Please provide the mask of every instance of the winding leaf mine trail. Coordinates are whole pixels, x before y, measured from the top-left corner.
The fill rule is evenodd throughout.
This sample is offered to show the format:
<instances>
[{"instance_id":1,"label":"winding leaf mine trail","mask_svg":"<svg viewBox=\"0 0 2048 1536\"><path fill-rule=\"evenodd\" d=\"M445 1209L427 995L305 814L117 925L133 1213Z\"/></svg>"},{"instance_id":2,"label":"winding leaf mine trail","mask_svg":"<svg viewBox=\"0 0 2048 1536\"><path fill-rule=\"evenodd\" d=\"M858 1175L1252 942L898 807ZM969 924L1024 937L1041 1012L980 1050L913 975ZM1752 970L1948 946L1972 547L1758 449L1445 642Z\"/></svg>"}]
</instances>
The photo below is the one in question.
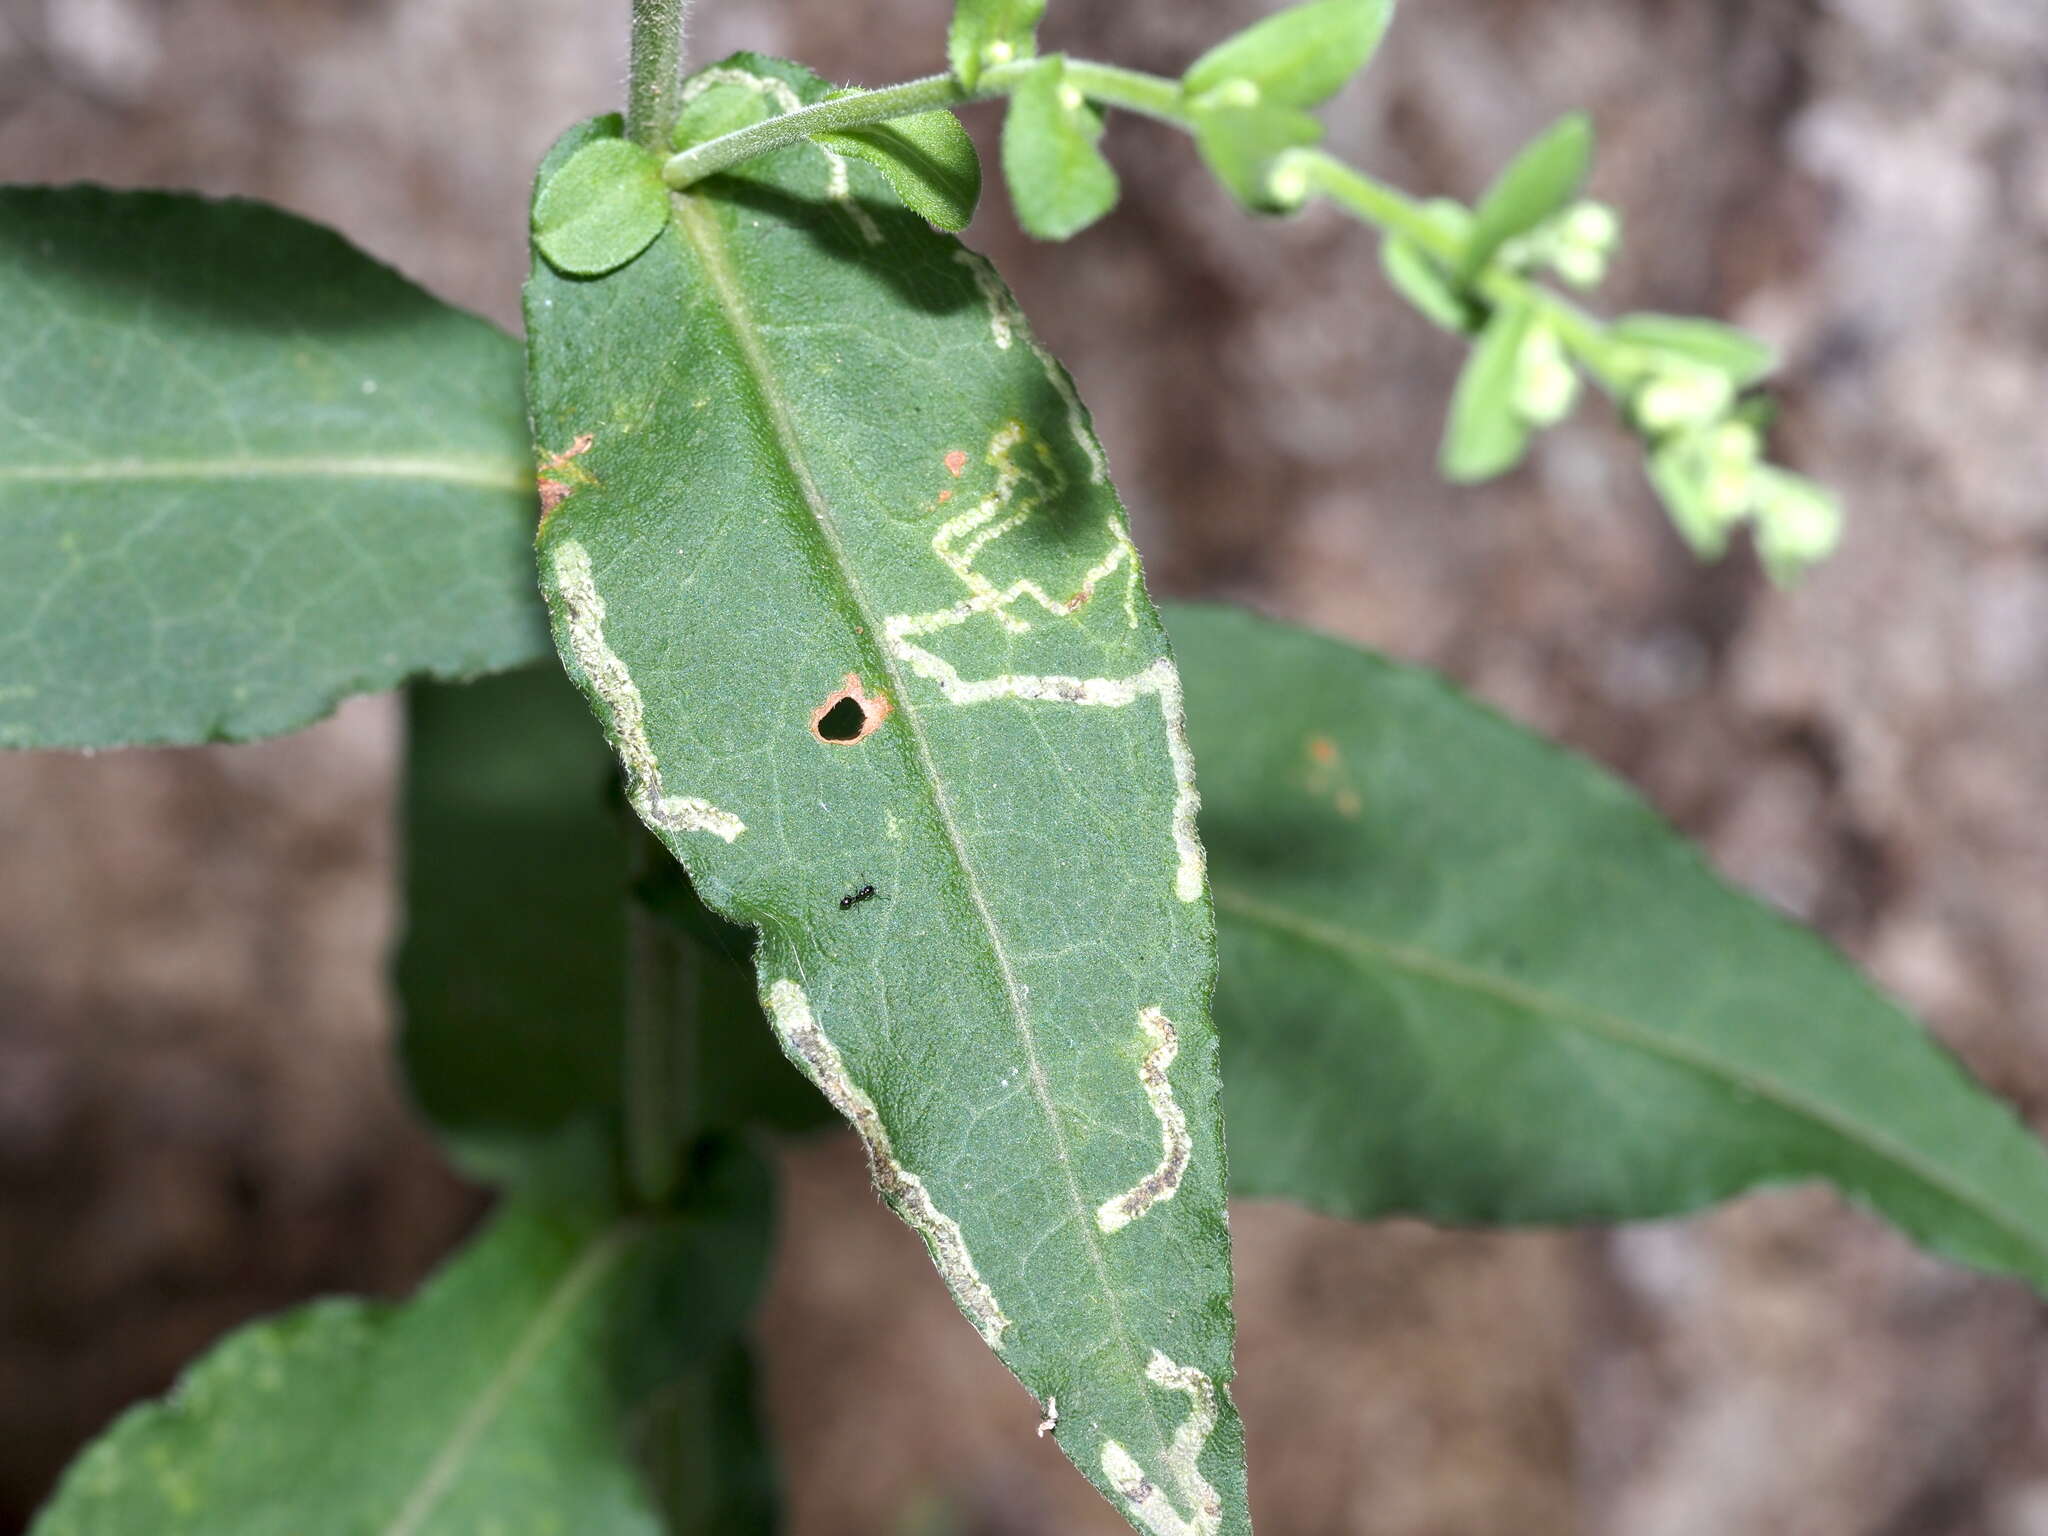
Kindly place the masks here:
<instances>
[{"instance_id":1,"label":"winding leaf mine trail","mask_svg":"<svg viewBox=\"0 0 2048 1536\"><path fill-rule=\"evenodd\" d=\"M528 294L533 399L542 443L590 442L542 534L543 565L563 656L608 725L636 806L722 913L760 926L763 1000L786 1052L861 1134L881 1193L924 1241L964 1314L1040 1402L1049 1431L1138 1529L1175 1536L1247 1530L1241 1433L1227 1396L1233 1334L1214 1032L1207 1014L1215 945L1179 682L1085 411L986 264L894 207L878 173L799 144L676 200L673 224L641 257L597 283L566 282L538 264ZM718 65L692 90L751 93L779 110L822 91L809 74L763 59ZM856 701L859 729L823 729L833 705Z\"/></svg>"}]
</instances>

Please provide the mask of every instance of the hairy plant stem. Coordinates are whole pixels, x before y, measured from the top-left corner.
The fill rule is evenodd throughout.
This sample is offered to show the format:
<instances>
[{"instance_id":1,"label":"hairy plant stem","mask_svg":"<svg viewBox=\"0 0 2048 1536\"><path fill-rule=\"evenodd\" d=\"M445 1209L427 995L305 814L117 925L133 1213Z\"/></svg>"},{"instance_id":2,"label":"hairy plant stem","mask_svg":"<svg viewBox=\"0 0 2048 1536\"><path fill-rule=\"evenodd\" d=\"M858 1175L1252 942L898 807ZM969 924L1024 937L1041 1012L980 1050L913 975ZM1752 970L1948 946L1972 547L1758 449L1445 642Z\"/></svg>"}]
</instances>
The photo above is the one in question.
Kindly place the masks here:
<instances>
[{"instance_id":1,"label":"hairy plant stem","mask_svg":"<svg viewBox=\"0 0 2048 1536\"><path fill-rule=\"evenodd\" d=\"M627 137L658 153L667 148L667 136L677 116L686 24L691 0L633 0L631 18L627 123Z\"/></svg>"},{"instance_id":2,"label":"hairy plant stem","mask_svg":"<svg viewBox=\"0 0 2048 1536\"><path fill-rule=\"evenodd\" d=\"M1005 97L1030 73L1034 61L1021 61L988 68L970 93L952 75L937 75L835 98L709 139L669 157L662 176L677 192L757 155L828 132L842 131L926 111ZM1320 195L1365 224L1405 238L1449 267L1460 255L1457 240L1430 217L1422 202L1320 150L1295 150L1282 159L1303 176L1306 195ZM1475 278L1471 290L1488 305L1532 305L1595 380L1611 393L1624 393L1626 381L1603 324L1554 292L1496 264ZM1130 111L1193 133L1195 120L1179 81L1109 64L1069 58L1065 66L1067 82L1098 106Z\"/></svg>"}]
</instances>

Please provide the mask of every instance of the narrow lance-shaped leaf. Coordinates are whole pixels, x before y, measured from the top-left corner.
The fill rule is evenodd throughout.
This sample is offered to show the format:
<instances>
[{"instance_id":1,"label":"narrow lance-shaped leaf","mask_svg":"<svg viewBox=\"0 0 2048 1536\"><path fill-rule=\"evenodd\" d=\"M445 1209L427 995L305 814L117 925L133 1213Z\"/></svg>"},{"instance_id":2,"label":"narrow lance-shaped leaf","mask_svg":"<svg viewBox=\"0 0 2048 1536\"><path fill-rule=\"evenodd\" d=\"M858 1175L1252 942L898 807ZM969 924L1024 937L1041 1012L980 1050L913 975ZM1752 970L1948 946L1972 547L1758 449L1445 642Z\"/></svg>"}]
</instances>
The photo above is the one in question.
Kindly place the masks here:
<instances>
[{"instance_id":1,"label":"narrow lance-shaped leaf","mask_svg":"<svg viewBox=\"0 0 2048 1536\"><path fill-rule=\"evenodd\" d=\"M880 176L807 143L783 148L676 202L675 222L638 259L594 284L536 265L527 296L534 416L544 452L586 444L541 536L541 565L564 658L608 725L638 811L689 867L707 904L761 929L760 990L785 1049L865 1139L880 1190L923 1239L966 1316L1040 1402L1050 1432L1127 1517L1152 1532L1246 1530L1241 1431L1228 1399L1232 1330L1214 1036L1206 1015L1213 940L1174 670L1085 412L988 264L887 202ZM690 90L825 93L797 67L742 56ZM551 162L615 127L600 122L566 136Z\"/></svg>"},{"instance_id":2,"label":"narrow lance-shaped leaf","mask_svg":"<svg viewBox=\"0 0 2048 1536\"><path fill-rule=\"evenodd\" d=\"M633 1457L634 1419L689 1370L730 1349L766 1268L773 1183L755 1158L728 1148L700 1167L693 1206L676 1216L623 1215L578 1181L523 1193L410 1301L395 1307L349 1299L328 1299L237 1331L190 1368L167 1399L132 1410L76 1461L33 1527L33 1536L269 1536L421 1536L430 1531L491 1531L506 1536L656 1536L668 1529Z\"/></svg>"},{"instance_id":3,"label":"narrow lance-shaped leaf","mask_svg":"<svg viewBox=\"0 0 2048 1536\"><path fill-rule=\"evenodd\" d=\"M1002 152L1005 175L1020 225L1035 238L1065 240L1097 221L1117 203L1118 177L1098 147L1104 129L1101 116L1066 79L1065 58L1056 55L1039 61L1013 93L1003 127Z\"/></svg>"},{"instance_id":4,"label":"narrow lance-shaped leaf","mask_svg":"<svg viewBox=\"0 0 2048 1536\"><path fill-rule=\"evenodd\" d=\"M252 738L305 726L351 692L385 689L412 675L461 676L513 666L545 654L526 546L535 513L515 344L487 324L444 306L324 229L260 204L75 188L0 190L0 296L9 324L0 400L0 747L85 747Z\"/></svg>"},{"instance_id":5,"label":"narrow lance-shaped leaf","mask_svg":"<svg viewBox=\"0 0 2048 1536\"><path fill-rule=\"evenodd\" d=\"M1393 16L1393 0L1315 0L1277 12L1211 49L1186 71L1184 86L1190 97L1197 97L1242 81L1256 88L1257 100L1294 108L1312 107L1330 98L1373 58Z\"/></svg>"},{"instance_id":6,"label":"narrow lance-shaped leaf","mask_svg":"<svg viewBox=\"0 0 2048 1536\"><path fill-rule=\"evenodd\" d=\"M1227 610L1180 608L1170 616L1186 669L1191 730L1201 761L1224 954L1217 1009L1224 1033L1235 1188L1357 1218L1406 1212L1448 1222L1586 1222L1672 1215L1762 1184L1828 1179L1936 1252L2048 1288L2048 1156L2008 1108L1978 1086L1902 1012L1818 939L1718 881L1689 846L1615 780L1457 694L1438 678L1315 635Z\"/></svg>"},{"instance_id":7,"label":"narrow lance-shaped leaf","mask_svg":"<svg viewBox=\"0 0 2048 1536\"><path fill-rule=\"evenodd\" d=\"M1724 373L1740 389L1761 381L1778 366L1777 354L1769 344L1734 327L1712 321L1686 317L1642 313L1623 316L1609 326L1610 339L1638 347L1654 355L1673 357Z\"/></svg>"},{"instance_id":8,"label":"narrow lance-shaped leaf","mask_svg":"<svg viewBox=\"0 0 2048 1536\"><path fill-rule=\"evenodd\" d=\"M1593 150L1593 132L1590 120L1584 114L1572 114L1560 120L1521 151L1484 195L1474 212L1474 223L1458 275L1467 281L1478 274L1508 241L1531 231L1565 209L1578 195L1588 174Z\"/></svg>"},{"instance_id":9,"label":"narrow lance-shaped leaf","mask_svg":"<svg viewBox=\"0 0 2048 1536\"><path fill-rule=\"evenodd\" d=\"M1534 311L1527 305L1512 305L1496 310L1479 335L1462 371L1451 402L1441 454L1441 468L1446 477L1458 483L1478 482L1506 472L1519 462L1527 448L1532 429L1516 406L1516 387L1523 345L1530 334Z\"/></svg>"}]
</instances>

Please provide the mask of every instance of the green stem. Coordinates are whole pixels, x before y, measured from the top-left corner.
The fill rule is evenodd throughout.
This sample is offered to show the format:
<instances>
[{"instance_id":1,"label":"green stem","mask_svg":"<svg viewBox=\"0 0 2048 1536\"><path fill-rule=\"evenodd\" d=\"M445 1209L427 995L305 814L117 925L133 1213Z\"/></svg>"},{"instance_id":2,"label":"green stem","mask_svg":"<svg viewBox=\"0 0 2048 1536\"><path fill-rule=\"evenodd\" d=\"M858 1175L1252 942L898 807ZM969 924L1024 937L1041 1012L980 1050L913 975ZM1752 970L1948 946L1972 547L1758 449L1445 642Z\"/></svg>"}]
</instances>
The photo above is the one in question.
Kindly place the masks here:
<instances>
[{"instance_id":1,"label":"green stem","mask_svg":"<svg viewBox=\"0 0 2048 1536\"><path fill-rule=\"evenodd\" d=\"M1096 104L1119 108L1185 129L1191 126L1179 81L1113 65L1072 59L1066 62L1065 80Z\"/></svg>"},{"instance_id":2,"label":"green stem","mask_svg":"<svg viewBox=\"0 0 2048 1536\"><path fill-rule=\"evenodd\" d=\"M629 952L623 1097L628 1178L633 1193L644 1206L660 1206L672 1197L682 1181L686 1149L700 1121L700 1107L696 1102L695 1037L698 1026L696 959L688 943L638 901L629 899ZM663 854L658 844L635 828L636 860L641 866Z\"/></svg>"},{"instance_id":3,"label":"green stem","mask_svg":"<svg viewBox=\"0 0 2048 1536\"><path fill-rule=\"evenodd\" d=\"M666 137L677 116L686 23L690 0L632 0L627 121L628 138L658 152L666 147Z\"/></svg>"},{"instance_id":4,"label":"green stem","mask_svg":"<svg viewBox=\"0 0 2048 1536\"><path fill-rule=\"evenodd\" d=\"M761 154L823 133L858 127L976 99L963 90L951 75L935 75L872 91L835 98L713 138L670 157L663 167L663 178L671 189L681 191L708 177ZM991 79L1005 79L1006 71L991 70L984 77L983 95L997 94L986 88Z\"/></svg>"},{"instance_id":5,"label":"green stem","mask_svg":"<svg viewBox=\"0 0 2048 1536\"><path fill-rule=\"evenodd\" d=\"M924 111L1006 96L1030 73L1033 61L1021 61L987 69L972 93L947 74L931 76L880 89L841 96L713 138L669 158L662 175L672 189L681 190L755 156L826 132L846 130ZM1457 238L1433 219L1420 201L1319 149L1292 150L1281 163L1301 175L1304 195L1320 194L1369 226L1404 237L1447 266L1454 266L1462 252ZM1549 290L1497 266L1483 271L1472 287L1488 304L1525 304L1538 308L1589 373L1610 392L1623 393L1626 376L1600 322ZM1179 81L1109 64L1069 58L1065 65L1067 81L1095 104L1132 112L1193 132L1194 121Z\"/></svg>"}]
</instances>

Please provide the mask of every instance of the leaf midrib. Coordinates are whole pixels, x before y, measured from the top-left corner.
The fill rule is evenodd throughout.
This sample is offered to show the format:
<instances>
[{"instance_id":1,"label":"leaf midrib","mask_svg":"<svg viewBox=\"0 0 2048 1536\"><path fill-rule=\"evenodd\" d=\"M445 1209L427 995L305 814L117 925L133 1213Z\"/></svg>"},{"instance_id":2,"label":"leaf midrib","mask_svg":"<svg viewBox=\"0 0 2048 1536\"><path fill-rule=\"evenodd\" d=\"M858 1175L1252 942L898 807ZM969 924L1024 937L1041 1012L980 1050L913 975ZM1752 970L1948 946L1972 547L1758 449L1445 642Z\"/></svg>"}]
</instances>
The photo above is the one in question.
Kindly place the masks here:
<instances>
[{"instance_id":1,"label":"leaf midrib","mask_svg":"<svg viewBox=\"0 0 2048 1536\"><path fill-rule=\"evenodd\" d=\"M624 1219L592 1237L575 1262L566 1269L506 1355L504 1361L436 1451L382 1536L415 1536L460 1475L469 1454L580 1305L645 1232L643 1223Z\"/></svg>"},{"instance_id":2,"label":"leaf midrib","mask_svg":"<svg viewBox=\"0 0 2048 1536\"><path fill-rule=\"evenodd\" d=\"M1391 969L1484 996L1520 1012L1593 1036L1682 1068L1806 1118L1844 1140L1896 1165L1900 1170L2046 1259L2048 1242L1973 1189L1958 1184L1939 1167L1929 1165L1915 1149L1866 1124L1768 1078L1753 1075L1682 1040L1639 1027L1621 1016L1578 1004L1438 954L1323 923L1262 900L1222 881L1211 881L1217 908L1361 967L1374 960Z\"/></svg>"},{"instance_id":3,"label":"leaf midrib","mask_svg":"<svg viewBox=\"0 0 2048 1536\"><path fill-rule=\"evenodd\" d=\"M323 479L384 479L415 480L510 491L530 491L535 477L523 463L504 459L407 455L280 455L191 458L128 458L88 460L64 464L0 464L0 483L49 484L168 480Z\"/></svg>"},{"instance_id":4,"label":"leaf midrib","mask_svg":"<svg viewBox=\"0 0 2048 1536\"><path fill-rule=\"evenodd\" d=\"M915 701L898 661L872 640L884 630L882 613L869 599L836 527L833 511L816 482L780 390L718 222L702 195L685 192L672 197L677 231L694 252L775 435L778 448L824 546L860 617L864 648L884 675L917 757L920 777L959 869L1003 983L1007 1005L1026 1058L1027 1078L1047 1125L1072 1210L1072 1222L1088 1255L1112 1321L1117 1345L1134 1380L1142 1380L1142 1363L1092 1223L1092 1209L1076 1183L1071 1156L1018 978L938 770L922 717L922 705ZM1163 1454L1169 1441L1149 1393L1138 1391L1158 1449Z\"/></svg>"}]
</instances>

